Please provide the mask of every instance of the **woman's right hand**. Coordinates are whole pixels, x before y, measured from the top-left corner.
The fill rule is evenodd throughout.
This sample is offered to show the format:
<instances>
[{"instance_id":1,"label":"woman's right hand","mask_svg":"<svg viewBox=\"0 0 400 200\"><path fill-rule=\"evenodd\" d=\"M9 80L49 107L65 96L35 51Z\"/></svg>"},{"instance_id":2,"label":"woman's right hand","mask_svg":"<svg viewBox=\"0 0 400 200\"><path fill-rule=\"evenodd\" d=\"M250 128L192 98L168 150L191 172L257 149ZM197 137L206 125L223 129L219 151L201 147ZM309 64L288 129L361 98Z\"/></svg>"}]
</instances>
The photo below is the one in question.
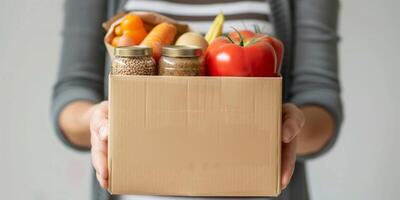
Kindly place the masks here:
<instances>
[{"instance_id":1,"label":"woman's right hand","mask_svg":"<svg viewBox=\"0 0 400 200\"><path fill-rule=\"evenodd\" d=\"M108 136L109 132L108 113L108 101L104 101L95 105L93 113L91 117L90 123L91 141L91 152L92 164L96 172L96 176L102 188L107 189L108 187Z\"/></svg>"}]
</instances>

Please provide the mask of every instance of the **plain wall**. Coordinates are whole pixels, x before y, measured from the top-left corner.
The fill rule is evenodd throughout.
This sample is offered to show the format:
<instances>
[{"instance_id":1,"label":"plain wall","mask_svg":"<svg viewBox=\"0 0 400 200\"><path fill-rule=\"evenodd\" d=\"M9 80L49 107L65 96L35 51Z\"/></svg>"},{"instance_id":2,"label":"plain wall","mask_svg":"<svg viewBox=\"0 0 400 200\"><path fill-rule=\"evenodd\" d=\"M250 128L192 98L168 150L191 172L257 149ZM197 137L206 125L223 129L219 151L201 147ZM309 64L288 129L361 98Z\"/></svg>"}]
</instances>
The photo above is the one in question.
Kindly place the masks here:
<instances>
[{"instance_id":1,"label":"plain wall","mask_svg":"<svg viewBox=\"0 0 400 200\"><path fill-rule=\"evenodd\" d=\"M55 78L59 56L61 42L62 10L63 0L2 0L0 4L0 98L1 113L0 118L0 178L0 199L21 200L25 199L42 200L73 200L88 199L90 188L90 155L78 153L63 146L54 133L50 121L50 105L51 91Z\"/></svg>"},{"instance_id":2,"label":"plain wall","mask_svg":"<svg viewBox=\"0 0 400 200\"><path fill-rule=\"evenodd\" d=\"M346 120L335 148L325 156L309 162L308 176L310 180L310 189L313 199L331 200L336 199L396 199L400 195L399 188L400 166L399 147L396 142L400 140L399 112L400 92L398 88L400 69L398 65L400 47L400 14L397 10L400 6L400 2L395 0L368 1L354 0L343 0L341 16L341 76L345 106ZM0 92L0 106L2 114L0 116L0 189L1 199L61 199L88 199L90 188L90 157L88 153L79 153L63 146L53 132L50 121L49 112L51 89L55 79L61 42L62 12L63 0L2 0L0 8Z\"/></svg>"},{"instance_id":3,"label":"plain wall","mask_svg":"<svg viewBox=\"0 0 400 200\"><path fill-rule=\"evenodd\" d=\"M392 0L369 1L353 0L342 0L341 25L340 31L342 36L340 50L342 87L345 106L345 122L338 142L332 151L325 156L309 163L308 176L310 180L312 197L323 200L344 199L363 199L367 200L384 199L399 199L400 193L400 158L398 154L400 150L400 118L399 114L400 110L400 81L399 77L400 71L399 63L400 53L400 11L400 1Z\"/></svg>"}]
</instances>

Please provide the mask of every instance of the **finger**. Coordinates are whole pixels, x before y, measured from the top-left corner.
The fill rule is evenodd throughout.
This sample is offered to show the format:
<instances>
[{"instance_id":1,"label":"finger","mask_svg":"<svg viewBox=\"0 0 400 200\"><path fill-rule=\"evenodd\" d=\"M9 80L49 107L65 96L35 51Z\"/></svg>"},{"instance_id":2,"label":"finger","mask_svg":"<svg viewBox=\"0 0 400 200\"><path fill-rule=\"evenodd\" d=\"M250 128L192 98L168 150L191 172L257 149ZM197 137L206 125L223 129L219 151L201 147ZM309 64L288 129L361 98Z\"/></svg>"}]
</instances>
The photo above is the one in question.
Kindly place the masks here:
<instances>
[{"instance_id":1,"label":"finger","mask_svg":"<svg viewBox=\"0 0 400 200\"><path fill-rule=\"evenodd\" d=\"M291 178L294 171L296 158L296 150L297 140L296 138L291 142L286 144L284 143L282 147L282 158L281 172L282 176L281 177L281 181L282 189L285 189L289 183Z\"/></svg>"},{"instance_id":2,"label":"finger","mask_svg":"<svg viewBox=\"0 0 400 200\"><path fill-rule=\"evenodd\" d=\"M102 140L107 140L109 131L108 116L108 102L103 102L99 104L98 104L96 109L94 112L90 122L90 129L92 136L97 136Z\"/></svg>"},{"instance_id":3,"label":"finger","mask_svg":"<svg viewBox=\"0 0 400 200\"><path fill-rule=\"evenodd\" d=\"M92 120L91 118L90 126L91 136L94 136L98 138L99 139L104 141L108 139L108 120L104 118L98 117L100 116L93 115Z\"/></svg>"},{"instance_id":4,"label":"finger","mask_svg":"<svg viewBox=\"0 0 400 200\"><path fill-rule=\"evenodd\" d=\"M108 142L106 141L100 140L97 135L92 135L91 140L91 152L92 164L96 171L104 178L108 178L108 167L107 163L108 153Z\"/></svg>"},{"instance_id":5,"label":"finger","mask_svg":"<svg viewBox=\"0 0 400 200\"><path fill-rule=\"evenodd\" d=\"M91 119L90 125L91 135L91 152L92 164L96 171L99 177L103 179L108 179L108 169L107 160L108 154L107 149L108 141L107 143L108 127L108 118L107 120L108 111L107 102L103 102L98 104L95 110Z\"/></svg>"},{"instance_id":6,"label":"finger","mask_svg":"<svg viewBox=\"0 0 400 200\"><path fill-rule=\"evenodd\" d=\"M297 121L291 118L287 119L283 122L282 140L284 143L288 143L291 142L292 139L296 137L301 130L301 128Z\"/></svg>"},{"instance_id":7,"label":"finger","mask_svg":"<svg viewBox=\"0 0 400 200\"><path fill-rule=\"evenodd\" d=\"M100 175L101 174L96 173L96 177L100 185L103 189L108 189L108 181L107 179L103 179Z\"/></svg>"},{"instance_id":8,"label":"finger","mask_svg":"<svg viewBox=\"0 0 400 200\"><path fill-rule=\"evenodd\" d=\"M92 150L91 153L92 160L92 164L96 171L102 178L107 179L108 177L108 168L107 155L103 152L96 150Z\"/></svg>"},{"instance_id":9,"label":"finger","mask_svg":"<svg viewBox=\"0 0 400 200\"><path fill-rule=\"evenodd\" d=\"M109 128L108 121L104 122L103 123L100 127L98 131L98 134L96 135L98 135L100 140L104 141L108 140L109 130Z\"/></svg>"},{"instance_id":10,"label":"finger","mask_svg":"<svg viewBox=\"0 0 400 200\"><path fill-rule=\"evenodd\" d=\"M305 117L301 109L298 108L295 104L291 103L285 103L282 108L283 116L284 119L291 118L295 119L300 125L301 127L304 126L305 122Z\"/></svg>"},{"instance_id":11,"label":"finger","mask_svg":"<svg viewBox=\"0 0 400 200\"><path fill-rule=\"evenodd\" d=\"M283 130L282 136L282 140L285 144L289 142L299 134L305 123L305 118L303 112L293 104L289 103L283 105L283 126L282 130Z\"/></svg>"}]
</instances>

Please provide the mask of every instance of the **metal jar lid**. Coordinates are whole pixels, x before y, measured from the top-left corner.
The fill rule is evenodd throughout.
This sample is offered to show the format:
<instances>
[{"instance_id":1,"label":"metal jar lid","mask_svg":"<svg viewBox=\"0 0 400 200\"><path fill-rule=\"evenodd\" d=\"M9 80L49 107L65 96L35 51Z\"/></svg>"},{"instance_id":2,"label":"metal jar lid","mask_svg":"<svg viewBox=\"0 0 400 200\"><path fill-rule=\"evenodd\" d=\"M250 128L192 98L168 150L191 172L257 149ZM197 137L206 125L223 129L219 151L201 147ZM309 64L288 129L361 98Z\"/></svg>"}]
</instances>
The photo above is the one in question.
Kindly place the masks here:
<instances>
[{"instance_id":1,"label":"metal jar lid","mask_svg":"<svg viewBox=\"0 0 400 200\"><path fill-rule=\"evenodd\" d=\"M166 46L162 48L162 54L163 56L174 57L197 57L201 56L202 52L202 49L198 47L192 46L174 45L169 45L171 46Z\"/></svg>"},{"instance_id":2,"label":"metal jar lid","mask_svg":"<svg viewBox=\"0 0 400 200\"><path fill-rule=\"evenodd\" d=\"M116 47L114 51L115 56L129 57L142 56L151 56L152 54L152 50L150 47L144 46L126 46L124 47Z\"/></svg>"}]
</instances>

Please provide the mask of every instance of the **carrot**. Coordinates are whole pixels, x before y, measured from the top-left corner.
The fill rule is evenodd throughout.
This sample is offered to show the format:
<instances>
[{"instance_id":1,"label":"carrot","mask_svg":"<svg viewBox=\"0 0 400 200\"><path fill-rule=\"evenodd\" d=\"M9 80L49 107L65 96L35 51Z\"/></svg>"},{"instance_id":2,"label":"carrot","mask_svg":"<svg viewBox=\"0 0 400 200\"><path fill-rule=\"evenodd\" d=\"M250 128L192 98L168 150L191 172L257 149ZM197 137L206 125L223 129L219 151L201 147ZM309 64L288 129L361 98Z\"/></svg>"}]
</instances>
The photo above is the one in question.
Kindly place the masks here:
<instances>
[{"instance_id":1,"label":"carrot","mask_svg":"<svg viewBox=\"0 0 400 200\"><path fill-rule=\"evenodd\" d=\"M150 46L153 50L153 57L157 62L161 54L161 49L163 46L172 44L175 38L176 33L177 31L175 26L171 24L167 23L163 23L159 24L153 28L150 32L144 39L141 43L141 45Z\"/></svg>"}]
</instances>

